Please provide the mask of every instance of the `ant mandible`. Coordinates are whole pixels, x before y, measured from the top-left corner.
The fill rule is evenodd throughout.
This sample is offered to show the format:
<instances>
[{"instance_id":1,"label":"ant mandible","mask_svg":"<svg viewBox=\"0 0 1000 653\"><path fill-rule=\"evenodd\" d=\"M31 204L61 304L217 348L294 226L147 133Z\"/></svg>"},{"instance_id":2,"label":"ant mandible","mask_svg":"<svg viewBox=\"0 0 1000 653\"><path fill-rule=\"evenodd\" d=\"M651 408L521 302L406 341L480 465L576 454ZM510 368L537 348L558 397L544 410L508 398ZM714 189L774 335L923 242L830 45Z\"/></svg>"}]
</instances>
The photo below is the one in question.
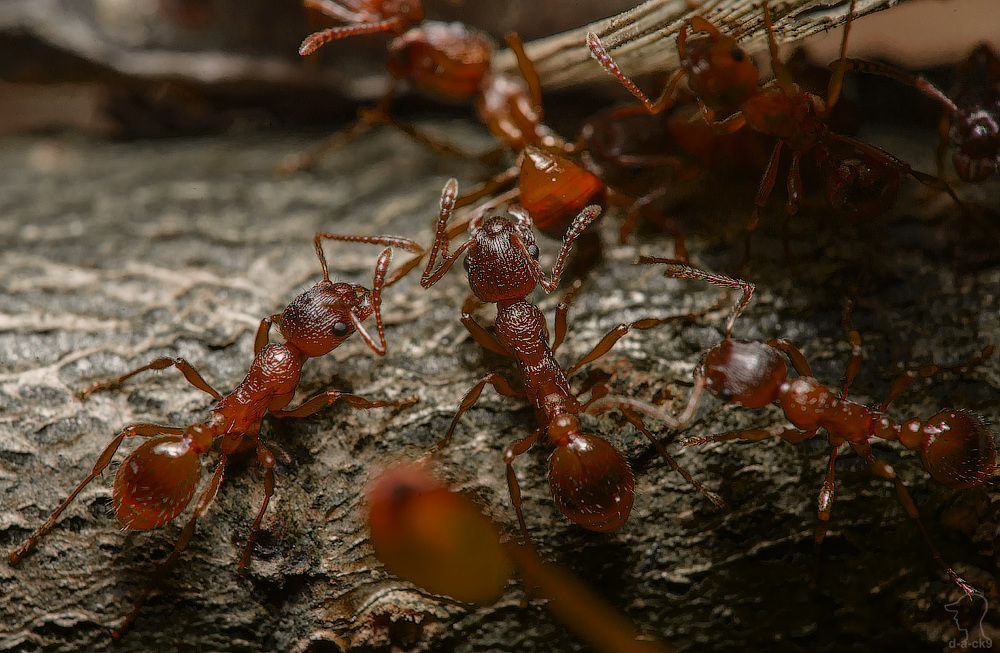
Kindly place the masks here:
<instances>
[{"instance_id":1,"label":"ant mandible","mask_svg":"<svg viewBox=\"0 0 1000 653\"><path fill-rule=\"evenodd\" d=\"M457 181L451 178L442 190L441 207L435 238L420 284L426 288L437 283L463 253L471 291L480 302L496 304L495 336L490 334L466 311L460 320L477 342L490 351L513 358L523 379L524 391L516 391L502 375L493 371L468 390L444 438L435 446L438 451L449 442L462 415L475 404L487 384L504 396L527 399L534 407L539 428L526 437L512 442L504 452L509 492L526 543L529 539L521 507L521 493L512 463L544 434L556 447L549 461L549 482L555 502L566 517L589 530L608 532L619 529L629 516L634 498L634 479L630 467L618 451L603 438L585 431L577 414L584 412L604 412L618 407L632 424L652 441L671 466L716 504L722 501L699 484L671 458L647 429L636 412L653 408L633 399L611 395L607 388L596 389L589 401L581 404L571 390L567 377L554 355L567 333L566 317L573 299L570 292L557 309L553 344L549 346L549 333L543 313L526 298L539 284L549 293L557 288L566 258L575 239L601 212L597 206L584 207L566 233L549 280L541 270L530 215L517 205L508 206L507 215L485 218L486 212L478 212L469 224L470 238L449 255L447 225L457 197ZM633 328L647 328L684 316L644 320L617 328L626 332ZM587 410L599 399L600 410ZM435 269L434 265L440 252L442 261ZM567 370L574 371L583 361Z\"/></svg>"},{"instance_id":2,"label":"ant mandible","mask_svg":"<svg viewBox=\"0 0 1000 653\"><path fill-rule=\"evenodd\" d=\"M8 553L9 564L18 564L54 526L59 516L86 486L106 469L125 437L149 438L124 459L114 477L112 503L116 519L129 531L159 528L178 516L194 497L202 466L200 457L217 447L220 453L213 475L196 500L192 514L166 560L158 567L157 576L163 575L189 543L197 521L212 504L230 459L237 452L255 448L258 462L264 469L264 500L254 520L237 569L244 574L250 559L253 542L273 493L275 456L259 436L262 420L267 413L280 417L305 417L339 400L356 409L411 406L417 399L412 396L397 400L373 400L333 389L309 398L295 409L285 409L299 384L301 367L306 359L326 355L356 332L379 357L387 352L381 309L382 290L402 278L420 259L406 263L386 281L393 246L421 254L420 245L406 239L389 236L364 237L317 233L313 243L322 268L323 279L291 301L282 312L262 319L254 341L254 358L243 381L226 397L219 393L183 358L160 357L112 380L92 384L78 394L82 400L97 391L111 388L144 371L176 367L190 384L217 400L206 420L184 427L142 423L125 426L100 453L91 472L22 544ZM371 290L354 283L330 282L322 244L323 239L385 245L376 262ZM117 637L129 626L154 586L149 583L117 630L112 633ZM279 344L268 342L271 325L276 323L286 342ZM370 334L362 322L374 314L377 335Z\"/></svg>"},{"instance_id":3,"label":"ant mandible","mask_svg":"<svg viewBox=\"0 0 1000 653\"><path fill-rule=\"evenodd\" d=\"M788 175L787 215L794 215L798 210L802 192L800 162L804 155L811 154L827 178L825 196L830 207L857 220L872 219L895 202L901 175L906 174L931 187L948 192L959 206L963 206L949 185L936 177L914 170L907 163L878 147L829 130L827 120L841 93L845 67L838 63L828 83L826 101L799 88L779 56L769 8L765 1L763 11L775 80L760 86L757 68L732 36L722 34L717 27L701 16L691 17L681 29L677 42L682 67L673 74L659 97L653 102L620 69L593 32L588 33L587 40L593 56L654 114L671 106L679 82L684 77L701 104L703 118L720 133L731 133L745 126L778 139L759 185L747 229L745 264L749 249L749 235L759 222L759 216L776 183L780 153L787 146L792 152ZM855 11L856 0L852 0L842 38L840 62L845 59L848 35ZM689 31L705 34L688 40ZM716 114L728 116L716 121Z\"/></svg>"},{"instance_id":4,"label":"ant mandible","mask_svg":"<svg viewBox=\"0 0 1000 653\"><path fill-rule=\"evenodd\" d=\"M701 280L743 292L727 319L724 340L707 351L694 371L695 385L687 405L678 418L662 417L678 429L691 420L703 389L724 401L757 409L776 403L795 428L777 425L685 440L684 446L739 439L753 442L775 436L796 444L816 436L824 428L832 446L826 478L820 492L815 545L817 557L826 532L833 502L835 462L841 445L847 443L867 464L872 473L894 483L900 501L910 518L914 519L934 558L961 589L969 594L975 590L948 565L928 537L911 496L891 465L874 459L871 443L874 438L900 442L909 449L919 451L923 465L934 479L952 489L968 489L984 483L997 469L996 444L982 417L969 411L945 410L924 421L915 417L901 423L884 415L891 403L918 378L927 378L941 371L955 371L970 368L993 354L995 345L989 345L967 362L951 367L930 365L906 372L894 381L882 402L875 408L845 398L862 362L861 339L850 318L852 303L848 303L842 317L852 349L840 393L823 386L812 374L809 363L799 349L785 338L763 342L731 339L734 323L752 298L754 283L706 272L672 259L642 256L639 263L669 265L668 276ZM790 380L783 353L788 357L799 376Z\"/></svg>"},{"instance_id":5,"label":"ant mandible","mask_svg":"<svg viewBox=\"0 0 1000 653\"><path fill-rule=\"evenodd\" d=\"M952 92L954 100L923 77L880 63L847 58L844 64L850 69L887 76L913 86L942 105L944 109L939 128L940 137L937 152L938 175L943 178L945 155L950 142L952 153L952 161L960 179L967 182L981 182L995 174L1000 166L1000 59L986 43L977 46L958 68L958 82ZM969 81L978 67L982 69L982 80L976 84Z\"/></svg>"},{"instance_id":6,"label":"ant mandible","mask_svg":"<svg viewBox=\"0 0 1000 653\"><path fill-rule=\"evenodd\" d=\"M300 55L310 54L332 40L363 34L385 32L395 35L388 45L390 57L386 65L393 83L374 108L363 110L357 122L311 151L290 158L279 166L284 172L313 167L322 155L379 123L390 124L437 152L452 156L493 161L503 148L480 155L471 155L425 134L418 129L391 116L389 109L401 81L407 80L419 91L434 97L455 101L474 100L481 120L505 147L518 151L531 144L551 149L563 149L564 140L543 123L540 80L524 53L520 39L515 33L507 36L507 42L517 56L521 78L491 71L490 66L495 45L488 35L458 22L448 23L424 19L424 11L420 0L304 0L304 4L349 24L320 31L306 38L299 50Z\"/></svg>"}]
</instances>

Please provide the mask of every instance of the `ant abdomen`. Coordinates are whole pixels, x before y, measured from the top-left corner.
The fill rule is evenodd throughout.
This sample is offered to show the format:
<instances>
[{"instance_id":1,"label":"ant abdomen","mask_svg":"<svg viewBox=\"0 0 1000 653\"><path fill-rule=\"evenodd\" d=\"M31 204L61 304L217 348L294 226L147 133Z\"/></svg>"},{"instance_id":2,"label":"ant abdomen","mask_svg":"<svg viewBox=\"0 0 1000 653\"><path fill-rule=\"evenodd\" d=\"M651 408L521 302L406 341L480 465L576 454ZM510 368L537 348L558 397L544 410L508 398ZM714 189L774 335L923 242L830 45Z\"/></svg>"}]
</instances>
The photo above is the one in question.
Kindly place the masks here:
<instances>
[{"instance_id":1,"label":"ant abdomen","mask_svg":"<svg viewBox=\"0 0 1000 653\"><path fill-rule=\"evenodd\" d=\"M696 377L704 377L706 389L720 399L753 408L764 407L777 399L778 391L787 374L787 366L782 356L777 350L763 342L726 339L707 352L695 371Z\"/></svg>"},{"instance_id":2,"label":"ant abdomen","mask_svg":"<svg viewBox=\"0 0 1000 653\"><path fill-rule=\"evenodd\" d=\"M593 204L605 206L607 190L600 178L584 168L563 157L529 145L525 150L520 169L518 186L521 190L521 203L531 216L536 226L544 233L554 238L562 238L573 219L584 207Z\"/></svg>"},{"instance_id":3,"label":"ant abdomen","mask_svg":"<svg viewBox=\"0 0 1000 653\"><path fill-rule=\"evenodd\" d=\"M634 478L629 465L617 450L605 440L593 434L578 431L567 435L567 444L557 446L550 459L549 479L555 503L568 518L587 529L600 532L613 532L624 524L631 511L634 499Z\"/></svg>"},{"instance_id":4,"label":"ant abdomen","mask_svg":"<svg viewBox=\"0 0 1000 653\"><path fill-rule=\"evenodd\" d=\"M189 439L179 435L164 435L146 441L133 451L122 463L115 476L113 491L113 505L116 518L126 528L137 530L151 529L164 525L175 517L186 507L193 495L200 476L199 454Z\"/></svg>"},{"instance_id":5,"label":"ant abdomen","mask_svg":"<svg viewBox=\"0 0 1000 653\"><path fill-rule=\"evenodd\" d=\"M358 318L362 321L373 313L371 292L358 284L334 283L324 280L297 296L282 312L280 320L280 330L283 337L307 357L317 357L327 354L349 337L356 330L350 315L352 307L357 307Z\"/></svg>"},{"instance_id":6,"label":"ant abdomen","mask_svg":"<svg viewBox=\"0 0 1000 653\"><path fill-rule=\"evenodd\" d=\"M927 420L922 429L923 439L920 445L922 462L933 478L948 487L955 489L967 489L983 483L996 471L997 465L996 445L992 434L980 416L964 411L944 411Z\"/></svg>"},{"instance_id":7,"label":"ant abdomen","mask_svg":"<svg viewBox=\"0 0 1000 653\"><path fill-rule=\"evenodd\" d=\"M409 31L393 40L388 46L390 57L386 65L391 74L398 79L408 79L422 92L457 100L461 100L476 97L483 79L489 70L494 44L487 35L457 22L426 21L421 27Z\"/></svg>"}]
</instances>

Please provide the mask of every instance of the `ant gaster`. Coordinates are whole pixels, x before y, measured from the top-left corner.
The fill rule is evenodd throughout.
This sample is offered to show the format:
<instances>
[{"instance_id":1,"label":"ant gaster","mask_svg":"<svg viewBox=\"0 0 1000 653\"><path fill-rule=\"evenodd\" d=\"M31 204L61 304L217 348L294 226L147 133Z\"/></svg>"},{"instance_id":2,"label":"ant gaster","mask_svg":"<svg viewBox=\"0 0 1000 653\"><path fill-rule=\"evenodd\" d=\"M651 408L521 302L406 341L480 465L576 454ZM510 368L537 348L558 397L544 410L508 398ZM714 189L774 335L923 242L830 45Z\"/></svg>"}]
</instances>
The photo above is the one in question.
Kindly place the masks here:
<instances>
[{"instance_id":1,"label":"ant gaster","mask_svg":"<svg viewBox=\"0 0 1000 653\"><path fill-rule=\"evenodd\" d=\"M185 549L194 532L196 522L212 504L232 454L255 447L258 461L264 469L264 497L237 568L243 574L250 560L253 542L273 493L275 456L258 435L265 414L281 417L306 417L339 400L357 409L413 405L416 396L390 401L374 400L332 389L306 400L297 408L285 409L299 384L301 367L306 359L326 355L356 332L377 355L385 355L386 343L381 312L382 289L400 279L408 270L405 265L386 282L392 246L419 253L423 250L413 241L389 236L364 237L317 233L314 244L324 279L293 299L282 312L262 319L255 338L253 361L243 381L226 397L219 393L183 358L160 357L113 380L93 384L79 393L80 398L117 385L143 371L176 367L190 384L217 400L206 420L185 427L138 423L124 427L101 452L90 473L61 504L21 545L8 553L9 564L17 564L53 528L58 517L85 487L103 472L126 437L149 438L125 458L115 474L112 498L115 517L125 529L142 530L160 527L178 516L194 497L202 467L201 456L217 448L220 454L213 475L196 500L193 513L158 573L162 574ZM330 282L322 245L324 239L386 245L377 260L371 290L354 283ZM120 634L132 622L153 586L149 584L114 634ZM267 342L271 325L276 323L285 341L279 344ZM370 334L362 322L374 314L377 335Z\"/></svg>"},{"instance_id":2,"label":"ant gaster","mask_svg":"<svg viewBox=\"0 0 1000 653\"><path fill-rule=\"evenodd\" d=\"M919 451L922 463L933 478L949 488L968 489L984 483L997 469L996 444L982 417L963 410L945 410L924 421L916 417L901 423L884 415L891 403L918 378L927 378L943 370L962 370L977 364L995 352L992 344L967 362L953 367L930 365L904 373L893 382L883 402L874 408L845 398L862 362L861 338L850 322L851 302L845 308L843 319L852 351L840 393L823 386L813 375L809 364L799 349L785 338L763 342L731 339L734 323L752 298L754 283L705 272L672 259L642 256L639 263L668 264L668 276L701 280L743 292L727 319L724 340L707 351L694 371L695 385L687 406L678 418L662 417L671 427L682 428L692 417L703 389L724 401L756 409L776 403L795 428L778 425L689 439L683 443L689 445L740 439L752 442L775 436L796 444L811 438L824 429L832 446L826 478L820 492L815 547L818 554L831 512L835 489L834 473L839 447L846 442L867 464L872 473L894 483L900 501L909 516L915 520L935 559L963 591L972 592L973 588L945 563L927 535L911 496L891 465L874 459L871 439L898 441L911 450ZM781 353L788 357L798 376L789 380L787 364Z\"/></svg>"},{"instance_id":3,"label":"ant gaster","mask_svg":"<svg viewBox=\"0 0 1000 653\"><path fill-rule=\"evenodd\" d=\"M595 390L590 401L581 404L571 390L566 374L553 355L567 334L566 317L573 297L570 293L557 309L553 345L548 345L549 333L543 313L526 298L539 284L549 293L557 288L573 240L601 213L596 205L582 209L565 235L550 280L545 277L538 262L539 251L532 232L531 216L516 204L507 208L509 216L485 217L480 211L470 223L470 238L449 255L447 225L456 201L457 182L452 178L443 189L436 237L420 283L427 288L438 282L463 253L470 287L478 301L497 304L494 338L465 311L461 320L476 341L490 351L513 358L523 379L524 391L516 391L500 373L489 373L467 392L444 438L436 445L438 450L449 442L462 415L476 403L487 383L504 396L527 399L534 407L539 428L527 437L510 443L504 454L509 490L525 540L529 540L521 506L521 495L512 463L545 434L556 448L549 461L549 481L554 500L564 514L578 524L594 531L611 532L622 526L630 513L634 498L634 480L631 469L619 452L606 440L583 429L578 414L584 412L603 412L616 408L653 442L673 467L717 504L720 500L685 473L657 443L634 410L647 408L639 401ZM675 317L622 326L628 328L648 328ZM588 411L588 407L599 399L601 410ZM443 261L434 268L439 252Z\"/></svg>"}]
</instances>

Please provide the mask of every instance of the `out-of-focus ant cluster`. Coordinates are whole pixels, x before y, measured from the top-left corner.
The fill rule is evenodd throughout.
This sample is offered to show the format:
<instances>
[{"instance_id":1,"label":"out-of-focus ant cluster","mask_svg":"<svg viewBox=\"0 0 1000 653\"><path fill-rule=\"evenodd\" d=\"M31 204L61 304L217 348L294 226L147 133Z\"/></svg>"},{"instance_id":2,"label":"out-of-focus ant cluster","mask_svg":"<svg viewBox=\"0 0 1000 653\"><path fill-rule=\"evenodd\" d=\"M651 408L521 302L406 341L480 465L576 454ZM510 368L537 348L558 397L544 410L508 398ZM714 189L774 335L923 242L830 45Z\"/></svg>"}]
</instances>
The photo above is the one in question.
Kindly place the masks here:
<instances>
[{"instance_id":1,"label":"out-of-focus ant cluster","mask_svg":"<svg viewBox=\"0 0 1000 653\"><path fill-rule=\"evenodd\" d=\"M942 409L929 418L898 421L886 411L914 381L946 371L963 374L994 354L993 342L963 364L922 366L899 377L879 404L869 405L846 399L863 359L860 333L852 326L852 299L842 315L852 351L839 392L816 379L804 354L787 338L753 341L732 338L737 319L750 302L756 284L692 266L679 229L670 226L676 247L672 257L639 256L640 264L666 264L667 276L707 282L739 294L720 341L698 361L689 398L676 410L661 399L619 394L608 379L574 390L569 376L608 353L625 335L674 322L694 322L716 308L620 324L566 369L555 357L567 335L569 310L588 279L577 279L556 309L552 337L543 312L528 296L540 285L547 294L558 289L574 245L606 212L621 214L620 242L632 235L636 222L672 185L726 166L761 174L746 224L742 270L751 258L750 241L780 175L787 177L786 216L799 212L804 193L801 169L806 162L823 176L824 200L832 212L858 222L875 219L893 207L905 176L950 195L963 211L967 208L945 178L948 150L961 182L981 182L996 173L1000 160L1000 60L987 46L979 46L959 68L959 83L947 94L919 75L846 56L856 2L850 4L838 59L831 67L824 98L804 89L779 54L770 6L761 7L775 79L762 83L758 68L736 39L702 15L685 20L676 44L681 66L652 100L621 69L595 32L583 47L642 104L602 110L588 119L575 138L565 138L543 122L542 83L516 34L505 39L518 61L519 77L492 70L493 40L467 25L427 20L420 0L304 0L341 24L308 36L299 52L308 55L333 40L377 34L389 35L387 67L393 84L374 108L362 110L357 122L312 151L282 162L284 172L313 167L324 153L377 124L390 124L439 152L465 157L466 153L393 116L391 106L403 84L441 99L474 101L481 122L500 141L497 151L468 157L489 162L508 156L509 166L460 197L455 179L445 182L432 240L426 248L405 237L316 234L313 241L324 279L259 324L250 371L234 391L223 397L183 358L160 357L128 373L83 389L79 398L117 386L142 371L174 368L217 402L204 421L186 426L128 425L104 448L88 476L7 558L14 566L40 543L81 490L105 470L126 438L146 438L120 465L114 479L113 512L124 529L141 530L161 527L183 512L196 494L203 455L217 451L215 471L195 501L191 516L157 575L177 560L213 500L233 455L252 449L264 472L264 495L236 570L244 572L253 557L253 542L275 489L275 456L259 432L267 413L279 418L308 416L339 400L357 409L412 406L417 397L378 401L331 389L288 410L305 359L327 355L356 332L378 356L387 352L381 293L423 263L421 287L436 286L461 257L472 293L462 306L461 322L478 345L515 363L517 381L492 368L461 397L448 429L424 456L437 458L487 387L531 405L538 427L501 449L508 490L522 541L508 535L428 471L429 460L390 467L367 487L371 543L389 571L431 592L478 605L498 599L516 570L527 591L550 599L553 611L588 641L605 651L662 650L656 642L638 642L629 624L568 574L540 561L532 548L515 462L538 442L551 444L547 478L554 503L569 520L593 532L610 533L624 527L634 509L636 475L626 456L589 423L594 415L618 411L688 483L722 511L728 489L720 479L708 479L712 492L685 470L667 449L668 441L691 426L705 394L755 410L775 405L790 424L686 438L683 445L776 438L799 444L824 432L831 446L814 535L817 583L821 548L832 512L838 452L849 446L876 477L890 482L932 556L966 595L980 591L945 561L918 515L917 504L891 464L876 459L872 441L896 442L915 452L933 479L957 491L982 486L997 472L995 440L983 417L963 409ZM911 85L943 105L937 175L921 172L887 150L829 127L849 71L880 74ZM371 288L330 281L322 244L324 239L380 245ZM562 242L550 276L542 270L534 228ZM472 315L482 303L496 307L492 332ZM154 584L150 582L115 633L131 624ZM388 277L393 247L414 254ZM277 326L285 343L269 343L270 327ZM449 242L467 232L469 237L453 249ZM374 335L362 324L374 315Z\"/></svg>"}]
</instances>

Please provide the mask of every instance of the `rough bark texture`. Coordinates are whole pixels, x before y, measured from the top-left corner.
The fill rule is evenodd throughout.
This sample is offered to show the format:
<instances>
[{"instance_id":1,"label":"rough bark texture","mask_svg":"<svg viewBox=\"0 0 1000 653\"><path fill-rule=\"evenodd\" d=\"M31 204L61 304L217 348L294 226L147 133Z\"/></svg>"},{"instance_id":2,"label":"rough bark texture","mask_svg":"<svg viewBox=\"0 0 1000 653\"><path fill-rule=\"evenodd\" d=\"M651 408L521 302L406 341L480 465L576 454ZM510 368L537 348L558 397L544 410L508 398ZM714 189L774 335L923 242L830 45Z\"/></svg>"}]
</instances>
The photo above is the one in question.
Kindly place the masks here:
<instances>
[{"instance_id":1,"label":"rough bark texture","mask_svg":"<svg viewBox=\"0 0 1000 653\"><path fill-rule=\"evenodd\" d=\"M219 390L230 390L246 372L256 324L320 277L310 238L317 231L398 234L427 243L442 183L456 173L466 185L485 171L433 155L390 131L378 131L332 157L316 172L276 179L272 167L282 155L304 148L303 138L246 136L114 144L85 141L7 140L0 154L0 549L15 546L85 477L98 453L124 424L139 421L185 424L202 419L211 402L172 370L146 374L81 403L73 392L163 355L184 356ZM412 409L359 411L337 405L309 419L266 420L262 435L280 453L276 491L246 579L235 568L263 490L254 460L236 460L189 546L118 644L108 635L178 536L184 518L153 532L123 533L108 514L110 473L87 488L34 553L14 568L0 562L0 651L329 651L585 651L538 601L520 609L521 591L515 584L495 606L474 610L427 597L384 573L366 541L359 491L374 472L396 458L423 453L443 434L463 393L488 369L514 370L471 340L457 319L468 286L458 269L429 292L410 278L386 292L389 355L379 360L357 338L305 367L299 398L333 387L375 397L420 396ZM691 473L724 496L728 507L716 509L666 466L635 431L612 414L585 421L631 455L638 473L636 510L620 533L587 533L561 517L548 496L543 445L518 461L528 526L545 558L571 569L641 627L685 650L939 651L960 634L947 608L960 594L937 566L887 483L873 477L850 451L837 460L838 491L818 590L810 591L816 504L830 446L821 437L797 447L780 441L672 449ZM907 181L898 208L872 225L839 223L809 203L790 225L797 275L781 259L780 188L761 229L748 275L760 289L736 331L743 338L787 337L800 346L820 379L838 385L849 353L839 316L851 286L859 286L854 314L867 355L853 395L876 401L904 364L957 363L1000 338L999 249L977 222L961 219L948 198ZM615 246L616 219L602 225L605 256L585 278L560 359L573 362L619 321L681 313L718 302L721 292L701 284L664 279L654 267L635 267L636 245ZM984 592L992 605L985 626L997 642L997 486L954 492L929 479L915 454L887 444L876 455L894 465L911 489L929 534L956 569ZM682 404L699 354L720 339L725 308L706 317L631 335L575 381L613 371L619 393ZM514 533L501 456L503 446L533 429L532 411L488 390L440 457L442 473L479 499L487 512ZM685 187L670 205L699 264L726 271L738 257L755 182L741 185ZM966 408L1000 418L1000 369L996 357L970 372L921 381L895 403L893 417L929 416L946 407ZM709 434L779 420L777 412L740 409L709 401L688 434ZM369 284L376 247L330 245L331 268L340 277ZM929 142L898 139L882 143L928 170ZM995 229L998 191L995 183L961 190L974 205L991 204ZM669 256L673 247L663 235L644 234L639 251ZM450 135L483 145L481 133L461 124L447 126ZM963 607L959 625L973 627L978 614ZM551 317L558 296L535 297Z\"/></svg>"}]
</instances>

